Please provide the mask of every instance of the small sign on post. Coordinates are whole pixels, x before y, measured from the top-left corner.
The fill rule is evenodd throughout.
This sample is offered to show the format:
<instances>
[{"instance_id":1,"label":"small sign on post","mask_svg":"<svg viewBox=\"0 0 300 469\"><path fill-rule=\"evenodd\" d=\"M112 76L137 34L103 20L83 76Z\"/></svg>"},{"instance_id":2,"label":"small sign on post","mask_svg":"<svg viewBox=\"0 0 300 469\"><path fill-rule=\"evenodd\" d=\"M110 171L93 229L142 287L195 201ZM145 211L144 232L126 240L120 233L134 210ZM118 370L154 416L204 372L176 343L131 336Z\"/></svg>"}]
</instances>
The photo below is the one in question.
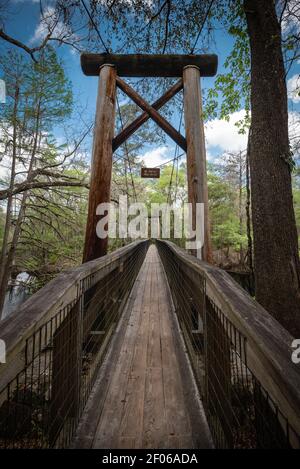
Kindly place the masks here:
<instances>
[{"instance_id":1,"label":"small sign on post","mask_svg":"<svg viewBox=\"0 0 300 469\"><path fill-rule=\"evenodd\" d=\"M144 178L160 178L160 168L147 168L143 167L142 169L141 167L141 177Z\"/></svg>"}]
</instances>

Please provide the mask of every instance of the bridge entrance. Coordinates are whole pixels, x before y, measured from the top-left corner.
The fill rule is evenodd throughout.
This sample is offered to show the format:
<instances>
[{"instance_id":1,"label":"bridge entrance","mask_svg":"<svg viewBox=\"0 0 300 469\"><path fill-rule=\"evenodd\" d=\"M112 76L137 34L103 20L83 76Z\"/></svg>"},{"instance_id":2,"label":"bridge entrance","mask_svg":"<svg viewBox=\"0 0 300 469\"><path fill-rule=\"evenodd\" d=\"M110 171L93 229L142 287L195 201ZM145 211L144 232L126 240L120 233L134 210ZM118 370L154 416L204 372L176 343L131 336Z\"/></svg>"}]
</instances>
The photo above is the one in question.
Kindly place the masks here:
<instances>
[{"instance_id":1,"label":"bridge entrance","mask_svg":"<svg viewBox=\"0 0 300 469\"><path fill-rule=\"evenodd\" d=\"M206 160L200 80L200 76L214 76L217 69L217 56L213 55L128 55L98 54L82 54L81 59L82 70L85 74L99 76L99 81L94 136L88 215L83 260L85 262L99 257L107 253L107 238L99 239L96 234L96 226L99 218L96 214L96 210L99 204L110 202L110 196L112 165L112 153L150 118L160 127L164 130L187 155L188 202L192 203L192 229L196 230L196 203L204 203L204 227L203 246L194 253L197 257L207 261L211 261L211 247L209 231L208 201L206 167ZM179 81L174 85L162 96L151 105L120 77L179 77ZM139 106L143 113L114 137L115 111L116 92L118 87ZM184 111L186 134L185 138L157 111L182 89L184 93Z\"/></svg>"}]
</instances>

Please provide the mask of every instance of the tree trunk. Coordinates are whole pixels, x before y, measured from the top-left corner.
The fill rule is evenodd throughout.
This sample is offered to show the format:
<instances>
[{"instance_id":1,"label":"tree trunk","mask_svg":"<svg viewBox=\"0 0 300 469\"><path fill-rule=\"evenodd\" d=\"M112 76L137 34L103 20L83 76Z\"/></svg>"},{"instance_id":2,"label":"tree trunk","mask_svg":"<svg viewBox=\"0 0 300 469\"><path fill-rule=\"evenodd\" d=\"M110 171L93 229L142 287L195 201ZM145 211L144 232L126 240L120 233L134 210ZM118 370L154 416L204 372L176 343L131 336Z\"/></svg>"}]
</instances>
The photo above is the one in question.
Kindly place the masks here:
<instances>
[{"instance_id":1,"label":"tree trunk","mask_svg":"<svg viewBox=\"0 0 300 469\"><path fill-rule=\"evenodd\" d=\"M0 258L0 318L1 320L3 307L7 290L7 283L4 278L7 277L6 270L6 258L8 254L9 248L9 239L12 223L13 189L15 181L15 176L17 153L17 116L19 101L19 94L20 92L18 84L16 84L14 99L13 118L13 123L12 154L12 158L10 180L9 192L7 200L6 211L6 217L5 221L4 234L2 244L2 248Z\"/></svg>"},{"instance_id":2,"label":"tree trunk","mask_svg":"<svg viewBox=\"0 0 300 469\"><path fill-rule=\"evenodd\" d=\"M256 299L288 330L296 337L300 337L300 276L297 233L292 195L290 153L288 130L287 96L284 66L281 47L281 31L276 15L274 2L270 0L243 0L247 20L251 51L251 110L252 114L250 156L252 213L253 222Z\"/></svg>"},{"instance_id":3,"label":"tree trunk","mask_svg":"<svg viewBox=\"0 0 300 469\"><path fill-rule=\"evenodd\" d=\"M1 316L3 313L3 308L10 278L13 264L15 257L17 246L18 243L22 225L25 215L26 204L28 195L28 190L23 192L23 193L19 209L17 220L16 219L12 239L9 248L7 248L3 256L2 263L2 268L0 280L0 308ZM27 174L27 181L30 182L32 177L35 161L39 140L40 109L40 99L37 105L37 114L35 132L32 152L30 157L30 161ZM15 127L17 124L15 121Z\"/></svg>"}]
</instances>

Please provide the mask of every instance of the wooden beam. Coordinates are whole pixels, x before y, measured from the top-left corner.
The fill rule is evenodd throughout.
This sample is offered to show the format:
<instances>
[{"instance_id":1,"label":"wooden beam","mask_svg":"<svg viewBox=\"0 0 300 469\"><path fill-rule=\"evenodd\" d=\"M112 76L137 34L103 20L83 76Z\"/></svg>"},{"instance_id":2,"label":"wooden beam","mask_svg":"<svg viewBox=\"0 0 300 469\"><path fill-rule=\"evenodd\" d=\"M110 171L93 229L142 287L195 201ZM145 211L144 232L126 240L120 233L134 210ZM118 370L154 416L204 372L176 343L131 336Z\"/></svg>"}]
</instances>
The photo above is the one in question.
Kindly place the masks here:
<instances>
[{"instance_id":1,"label":"wooden beam","mask_svg":"<svg viewBox=\"0 0 300 469\"><path fill-rule=\"evenodd\" d=\"M131 123L124 128L113 140L112 148L114 152L121 145L135 132L151 117L149 115L146 111L139 116ZM183 88L183 82L181 78L176 84L175 84L164 94L156 101L151 105L155 110L159 109L165 104Z\"/></svg>"},{"instance_id":2,"label":"wooden beam","mask_svg":"<svg viewBox=\"0 0 300 469\"><path fill-rule=\"evenodd\" d=\"M96 228L99 218L96 214L96 208L100 203L110 202L111 181L112 169L112 142L114 130L115 114L116 86L116 70L114 66L106 64L100 70L94 134L92 162L91 169L91 176L89 196L89 202L84 251L83 258L83 263L105 255L107 251L108 238L102 239L98 238Z\"/></svg>"},{"instance_id":3,"label":"wooden beam","mask_svg":"<svg viewBox=\"0 0 300 469\"><path fill-rule=\"evenodd\" d=\"M211 247L208 211L208 198L205 143L202 104L200 81L200 72L198 68L194 66L189 66L184 68L183 74L184 90L184 111L187 146L187 165L188 187L188 201L192 203L193 211L193 231L196 227L196 203L204 203L204 244L200 252L196 255L206 261L211 261Z\"/></svg>"},{"instance_id":4,"label":"wooden beam","mask_svg":"<svg viewBox=\"0 0 300 469\"><path fill-rule=\"evenodd\" d=\"M116 78L117 86L125 93L143 110L148 113L151 118L182 148L185 152L187 147L185 138L170 124L148 103L134 90L125 82L120 78L118 77Z\"/></svg>"},{"instance_id":5,"label":"wooden beam","mask_svg":"<svg viewBox=\"0 0 300 469\"><path fill-rule=\"evenodd\" d=\"M217 56L213 54L205 55L189 55L167 54L131 54L125 55L105 54L97 54L83 53L81 56L81 66L84 74L91 76L97 76L99 72L99 67L107 62L116 66L118 76L129 77L181 77L184 67L188 65L194 65L198 67L202 76L214 76L217 71L218 60Z\"/></svg>"}]
</instances>

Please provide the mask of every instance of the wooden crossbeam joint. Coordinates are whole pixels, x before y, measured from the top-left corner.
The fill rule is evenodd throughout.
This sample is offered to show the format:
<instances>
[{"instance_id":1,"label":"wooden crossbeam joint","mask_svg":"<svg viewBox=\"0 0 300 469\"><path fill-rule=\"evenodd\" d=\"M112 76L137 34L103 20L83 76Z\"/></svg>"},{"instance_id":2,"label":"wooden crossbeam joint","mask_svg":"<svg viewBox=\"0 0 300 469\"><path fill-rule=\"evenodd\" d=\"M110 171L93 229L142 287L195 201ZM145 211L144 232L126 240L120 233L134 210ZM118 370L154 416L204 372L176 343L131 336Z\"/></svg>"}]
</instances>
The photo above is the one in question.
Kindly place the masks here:
<instances>
[{"instance_id":1,"label":"wooden crossbeam joint","mask_svg":"<svg viewBox=\"0 0 300 469\"><path fill-rule=\"evenodd\" d=\"M119 147L121 145L135 132L150 118L149 112L144 112L122 130L113 140L112 145L113 151L116 151ZM151 105L155 110L158 110L180 91L182 90L183 86L183 81L184 80L180 79L168 90L157 100Z\"/></svg>"},{"instance_id":2,"label":"wooden crossbeam joint","mask_svg":"<svg viewBox=\"0 0 300 469\"><path fill-rule=\"evenodd\" d=\"M116 82L117 86L129 97L144 111L171 137L182 149L186 153L187 147L186 139L163 117L157 112L157 110L146 101L132 88L124 81L119 77L117 77Z\"/></svg>"}]
</instances>

